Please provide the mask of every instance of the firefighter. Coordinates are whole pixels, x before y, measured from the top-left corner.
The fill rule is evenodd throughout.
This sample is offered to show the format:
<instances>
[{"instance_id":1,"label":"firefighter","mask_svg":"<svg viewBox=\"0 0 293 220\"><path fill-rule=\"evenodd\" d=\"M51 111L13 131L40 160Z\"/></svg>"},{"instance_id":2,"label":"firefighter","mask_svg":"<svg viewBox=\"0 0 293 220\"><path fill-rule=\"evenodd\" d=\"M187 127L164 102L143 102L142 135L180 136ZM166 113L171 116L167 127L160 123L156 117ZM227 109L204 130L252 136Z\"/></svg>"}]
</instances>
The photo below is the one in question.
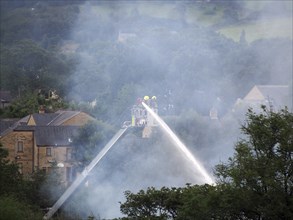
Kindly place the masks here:
<instances>
[{"instance_id":1,"label":"firefighter","mask_svg":"<svg viewBox=\"0 0 293 220\"><path fill-rule=\"evenodd\" d=\"M144 96L144 102L148 105L150 105L150 100L149 96Z\"/></svg>"},{"instance_id":2,"label":"firefighter","mask_svg":"<svg viewBox=\"0 0 293 220\"><path fill-rule=\"evenodd\" d=\"M156 108L157 108L157 105L156 98L157 100L156 96L152 96L151 101L151 107Z\"/></svg>"}]
</instances>

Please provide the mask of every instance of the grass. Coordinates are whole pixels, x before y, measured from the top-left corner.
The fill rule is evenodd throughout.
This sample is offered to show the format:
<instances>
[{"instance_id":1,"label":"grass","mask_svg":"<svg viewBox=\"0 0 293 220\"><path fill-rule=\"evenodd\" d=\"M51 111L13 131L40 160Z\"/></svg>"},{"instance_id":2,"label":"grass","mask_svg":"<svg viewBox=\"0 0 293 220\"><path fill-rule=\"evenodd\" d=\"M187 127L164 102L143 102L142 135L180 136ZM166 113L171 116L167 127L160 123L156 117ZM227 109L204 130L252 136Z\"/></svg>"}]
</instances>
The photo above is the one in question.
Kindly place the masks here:
<instances>
[{"instance_id":1,"label":"grass","mask_svg":"<svg viewBox=\"0 0 293 220\"><path fill-rule=\"evenodd\" d=\"M292 20L288 16L283 18L269 18L245 24L237 24L220 28L217 32L222 34L227 37L232 39L237 42L243 29L246 33L246 39L248 42L252 42L258 39L264 38L265 39L282 37L292 39ZM147 16L156 18L175 19L180 19L180 15L176 9L176 5L159 1L150 2L146 1L139 1L135 4L131 1L122 1L113 8L111 4L109 5L96 6L92 7L93 12L99 15L103 19L108 19L110 14L114 11L122 16L130 16L135 8L141 16ZM184 17L189 24L196 23L202 26L212 26L222 20L224 8L220 6L204 5L200 7L197 5L190 5L186 9ZM248 2L246 6L247 8L262 9L267 3L257 4L254 2ZM80 9L84 11L84 8Z\"/></svg>"},{"instance_id":2,"label":"grass","mask_svg":"<svg viewBox=\"0 0 293 220\"><path fill-rule=\"evenodd\" d=\"M292 22L291 18L279 18L277 19L265 20L254 23L245 24L226 27L223 28L218 30L218 32L235 41L239 41L239 37L243 29L246 33L246 40L249 42L255 41L255 40L263 38L264 39L273 38L277 38L279 37L292 39Z\"/></svg>"}]
</instances>

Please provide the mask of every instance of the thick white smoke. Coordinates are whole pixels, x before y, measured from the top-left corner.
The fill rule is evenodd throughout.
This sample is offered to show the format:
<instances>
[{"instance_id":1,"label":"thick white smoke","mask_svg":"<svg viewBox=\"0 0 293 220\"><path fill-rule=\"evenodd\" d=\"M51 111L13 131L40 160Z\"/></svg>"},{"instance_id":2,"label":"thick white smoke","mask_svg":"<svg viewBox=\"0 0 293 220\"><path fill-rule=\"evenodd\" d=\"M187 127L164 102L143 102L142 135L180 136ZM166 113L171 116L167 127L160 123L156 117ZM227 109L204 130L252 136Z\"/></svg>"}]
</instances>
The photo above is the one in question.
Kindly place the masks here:
<instances>
[{"instance_id":1,"label":"thick white smoke","mask_svg":"<svg viewBox=\"0 0 293 220\"><path fill-rule=\"evenodd\" d=\"M78 63L76 71L72 74L73 85L70 97L89 102L101 97L108 101L117 93L121 95L121 99L130 97L127 92L121 94L126 89L131 92L133 102L140 96L158 93L158 104L166 107L174 105L174 110L162 108L160 113L167 115L167 109L174 115L165 120L174 128L177 121L188 127L189 135L179 134L182 140L204 165L211 174L214 165L227 160L233 153L233 146L239 136L240 121L227 114L237 97L243 97L255 83L281 84L292 81L292 50L288 46L288 38L271 44L276 48L271 48L275 53L267 53L266 44L258 41L241 46L236 42L218 34L213 30L204 28L195 22L200 18L188 8L182 8L178 2L144 2L110 1L101 3L91 2L80 7L80 15L75 27L72 31L72 39L77 45ZM92 173L89 178L88 192L82 196L83 204L87 205L93 214L102 218L120 217L119 202L124 200L123 192L127 190L134 192L152 186L158 187L167 186L183 186L187 183L201 183L186 160L175 151L166 137L154 140L142 140L137 131L136 135L129 133L112 148ZM258 19L262 20L269 16L276 16L281 12L289 10L275 1L265 7L264 13L257 13ZM211 121L208 116L209 109L216 106L220 111L221 121ZM266 60L270 61L267 69L263 68L263 72L251 73L249 68L264 64ZM190 109L195 109L199 114L185 119ZM177 20L169 20L165 17L170 16L172 11ZM113 105L119 103L127 105L120 100L114 99ZM153 17L147 16L154 8ZM241 47L254 47L254 50L245 49ZM194 138L202 141L194 144ZM243 77L237 81L234 77L239 76ZM225 68L234 63L233 68ZM110 106L104 112L111 111ZM96 103L98 107L104 103ZM290 41L292 46L292 32ZM128 105L132 105L131 100Z\"/></svg>"}]
</instances>

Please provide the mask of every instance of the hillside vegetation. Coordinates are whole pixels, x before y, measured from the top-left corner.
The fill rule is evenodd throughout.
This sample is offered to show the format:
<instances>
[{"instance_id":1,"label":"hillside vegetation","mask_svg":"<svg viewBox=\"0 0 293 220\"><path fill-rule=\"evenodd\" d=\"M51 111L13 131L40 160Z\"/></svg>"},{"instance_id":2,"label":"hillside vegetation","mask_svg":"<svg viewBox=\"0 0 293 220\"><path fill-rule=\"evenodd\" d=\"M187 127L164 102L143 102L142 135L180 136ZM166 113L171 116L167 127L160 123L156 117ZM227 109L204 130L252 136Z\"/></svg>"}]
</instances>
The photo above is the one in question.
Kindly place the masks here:
<instances>
[{"instance_id":1,"label":"hillside vegetation","mask_svg":"<svg viewBox=\"0 0 293 220\"><path fill-rule=\"evenodd\" d=\"M123 113L137 97L147 94L159 96L162 115L166 112L166 106L172 104L174 113L179 113L191 108L204 115L215 105L219 97L221 97L223 111L233 104L238 97L242 97L254 84L286 84L291 81L292 64L291 62L292 30L288 29L292 17L286 3L280 6L277 12L269 13L275 6L270 3L256 7L252 3L207 1L197 2L139 2L133 3L125 1L110 3L102 1L88 2L53 2L47 1L33 2L3 1L1 6L1 90L8 90L18 97L38 97L39 104L47 105L52 110L72 104L74 108L80 108L106 120L110 120ZM1 113L5 117L20 117L37 110L38 104L21 112L11 108ZM56 91L60 98L58 103L45 103L50 90ZM123 42L119 41L119 33L131 34L135 36ZM193 102L185 102L183 97L193 97ZM95 103L90 110L85 103ZM282 77L274 77L278 72L282 73ZM282 53L282 58L277 55Z\"/></svg>"},{"instance_id":2,"label":"hillside vegetation","mask_svg":"<svg viewBox=\"0 0 293 220\"><path fill-rule=\"evenodd\" d=\"M57 1L3 0L1 4L0 45L0 90L10 91L14 99L10 106L0 109L0 118L20 118L36 112L42 104L48 113L63 109L84 111L96 117L103 126L97 129L97 135L109 133L104 129L110 125L120 129L122 122L130 120L130 109L137 99L146 95L157 97L159 113L167 123L210 170L220 160L224 160L231 156L238 135L239 123L245 116L234 114L231 110L237 98L243 98L254 85L292 85L292 1L221 1L215 0L185 1ZM93 185L83 190L67 203L72 206L68 214L86 217L93 211L114 215L114 208L119 211L117 198L123 191L148 184L165 184L161 190L150 188L137 194L126 191L126 201L121 203L121 212L128 216L122 219L144 218L165 219L169 218L196 219L263 219L267 218L288 219L292 216L292 158L292 141L292 113L286 109L276 113L265 109L260 116L249 110L246 123L242 129L248 140L237 142L235 155L227 162L216 167L218 186L188 186L184 188L166 188L186 179L180 178L188 172L183 167L182 160L159 132L153 139L142 140L139 130L126 136L121 148L111 152L106 161L94 175ZM7 152L0 147L0 170L6 177L1 179L1 204L9 204L1 210L13 211L21 219L30 219L36 206L24 206L19 201L40 206L36 201L46 207L49 191L44 196L39 190L41 186L55 185L59 187L58 178L47 181L42 173L37 173L31 181L23 180L15 165L10 166L6 158ZM210 120L209 113L214 108L218 110L219 120ZM94 139L89 143L78 144L99 149ZM80 139L92 139L92 134L81 135ZM14 206L28 211L15 212ZM86 147L79 150L88 154ZM163 196L159 203L156 196ZM147 205L147 212L140 211ZM42 214L37 210L36 217ZM249 138L256 138L256 142Z\"/></svg>"}]
</instances>

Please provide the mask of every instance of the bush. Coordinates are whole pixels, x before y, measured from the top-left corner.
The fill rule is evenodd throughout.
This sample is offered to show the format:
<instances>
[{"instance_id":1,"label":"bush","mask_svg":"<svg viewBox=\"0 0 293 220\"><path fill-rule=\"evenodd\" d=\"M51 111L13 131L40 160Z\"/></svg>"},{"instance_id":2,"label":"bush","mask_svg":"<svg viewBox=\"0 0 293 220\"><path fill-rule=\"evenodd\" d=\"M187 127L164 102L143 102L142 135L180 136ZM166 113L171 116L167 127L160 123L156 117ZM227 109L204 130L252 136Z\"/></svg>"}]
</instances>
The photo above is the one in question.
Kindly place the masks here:
<instances>
[{"instance_id":1,"label":"bush","mask_svg":"<svg viewBox=\"0 0 293 220\"><path fill-rule=\"evenodd\" d=\"M42 219L42 214L37 210L36 210L32 207L24 203L19 201L15 198L10 196L6 196L1 198L0 199L0 219L7 220L14 220L18 219L25 220L37 220Z\"/></svg>"}]
</instances>

